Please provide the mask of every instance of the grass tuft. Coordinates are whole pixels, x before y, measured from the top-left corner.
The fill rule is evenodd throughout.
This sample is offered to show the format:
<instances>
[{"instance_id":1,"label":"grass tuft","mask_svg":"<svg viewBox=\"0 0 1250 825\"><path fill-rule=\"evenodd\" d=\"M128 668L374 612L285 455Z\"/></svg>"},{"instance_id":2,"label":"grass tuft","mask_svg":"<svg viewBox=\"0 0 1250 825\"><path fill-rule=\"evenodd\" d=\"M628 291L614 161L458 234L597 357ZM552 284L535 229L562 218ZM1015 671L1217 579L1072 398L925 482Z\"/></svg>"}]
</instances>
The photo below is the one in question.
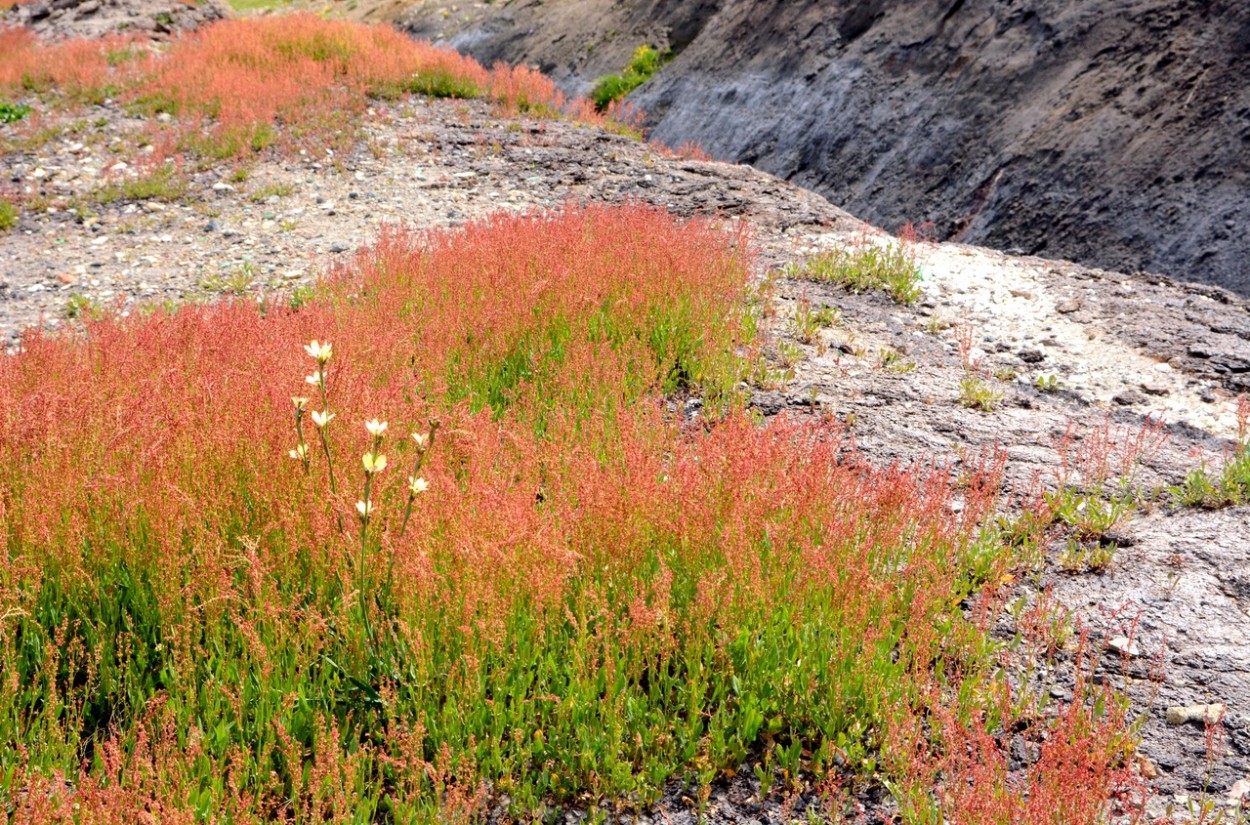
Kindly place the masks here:
<instances>
[{"instance_id":1,"label":"grass tuft","mask_svg":"<svg viewBox=\"0 0 1250 825\"><path fill-rule=\"evenodd\" d=\"M0 198L0 231L7 231L16 225L20 215L18 208L12 201L6 198Z\"/></svg>"},{"instance_id":2,"label":"grass tuft","mask_svg":"<svg viewBox=\"0 0 1250 825\"><path fill-rule=\"evenodd\" d=\"M895 242L885 246L864 242L850 246L843 246L821 253L801 265L791 265L785 272L787 277L799 279L840 284L852 292L862 292L874 289L883 289L896 303L914 304L921 296L920 269L910 248L902 242Z\"/></svg>"}]
</instances>

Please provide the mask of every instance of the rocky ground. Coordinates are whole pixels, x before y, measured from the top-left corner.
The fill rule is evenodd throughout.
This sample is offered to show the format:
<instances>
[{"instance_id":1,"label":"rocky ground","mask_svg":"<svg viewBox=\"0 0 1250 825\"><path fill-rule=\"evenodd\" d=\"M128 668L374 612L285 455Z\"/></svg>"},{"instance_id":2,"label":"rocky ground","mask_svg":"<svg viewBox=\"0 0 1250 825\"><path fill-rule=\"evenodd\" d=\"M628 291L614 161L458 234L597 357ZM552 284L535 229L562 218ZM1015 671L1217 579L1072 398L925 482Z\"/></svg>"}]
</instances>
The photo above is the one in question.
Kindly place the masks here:
<instances>
[{"instance_id":1,"label":"rocky ground","mask_svg":"<svg viewBox=\"0 0 1250 825\"><path fill-rule=\"evenodd\" d=\"M226 4L216 0L81 0L34 0L19 3L6 11L0 9L0 26L15 25L31 29L44 39L55 40L77 37L96 37L108 35L138 35L162 40L179 31L192 30L208 22L228 15Z\"/></svg>"},{"instance_id":2,"label":"rocky ground","mask_svg":"<svg viewBox=\"0 0 1250 825\"><path fill-rule=\"evenodd\" d=\"M917 245L924 294L914 306L897 305L879 291L855 295L839 287L782 276L787 267L835 245L889 243L888 238L819 196L746 166L676 158L658 148L572 123L503 118L482 103L415 100L372 110L363 142L352 152L254 166L187 168L142 201L110 194L129 181L154 178L143 157L121 148L146 126L111 104L1 127L0 183L27 204L16 226L0 237L0 334L13 350L29 325L77 328L80 319L106 307L126 314L167 301L298 297L301 287L395 221L423 228L453 226L495 210L551 208L571 200L641 199L685 216L706 215L752 227L758 280L774 279L764 338L768 369L750 387L754 406L764 414L828 415L844 421L866 459L878 464L917 460L959 463L998 448L1006 452L1009 490L1056 485L1083 446L1102 438L1125 463L1135 489L1147 492L1178 483L1201 462L1217 465L1237 434L1236 395L1250 389L1250 304L1224 290L945 243ZM1109 562L1093 564L1058 538L1045 548L1044 568L1019 586L1029 600L1048 590L1090 628L1095 645L1112 648L1103 676L1126 688L1142 721L1141 770L1156 792L1151 812L1181 820L1208 804L1230 816L1250 803L1250 507L1212 512L1177 508L1163 494L1129 514L1114 532ZM738 823L780 821L804 808L753 799L750 783L741 777L713 791L709 819ZM987 412L962 405L960 381L972 373L998 398ZM1168 718L1170 708L1219 703L1225 712L1213 725ZM654 818L674 822L690 819L688 808L676 794ZM804 329L804 316L830 306L828 326ZM1045 687L1058 697L1070 689L1060 668Z\"/></svg>"}]
</instances>

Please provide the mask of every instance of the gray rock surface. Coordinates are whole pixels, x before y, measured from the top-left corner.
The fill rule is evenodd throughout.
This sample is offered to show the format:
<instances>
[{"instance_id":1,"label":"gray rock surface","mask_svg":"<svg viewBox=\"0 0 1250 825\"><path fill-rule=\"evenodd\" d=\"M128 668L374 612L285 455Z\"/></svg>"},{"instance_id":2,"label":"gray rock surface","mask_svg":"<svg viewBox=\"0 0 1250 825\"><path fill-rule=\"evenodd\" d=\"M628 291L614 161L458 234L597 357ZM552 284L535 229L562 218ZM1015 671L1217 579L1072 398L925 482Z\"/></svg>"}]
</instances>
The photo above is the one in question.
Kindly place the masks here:
<instances>
[{"instance_id":1,"label":"gray rock surface","mask_svg":"<svg viewBox=\"0 0 1250 825\"><path fill-rule=\"evenodd\" d=\"M858 216L891 230L906 222L934 221L940 237L1126 271L1150 270L1250 293L1250 88L1243 80L1250 61L1250 5L1238 0L862 0L623 0L525 0L485 4L423 0L406 9L399 21L418 36L442 39L484 61L534 62L574 92L583 92L598 74L621 70L633 48L644 42L673 48L676 58L630 98L647 112L654 138L673 146L694 140L719 159L745 162L819 192Z\"/></svg>"}]
</instances>

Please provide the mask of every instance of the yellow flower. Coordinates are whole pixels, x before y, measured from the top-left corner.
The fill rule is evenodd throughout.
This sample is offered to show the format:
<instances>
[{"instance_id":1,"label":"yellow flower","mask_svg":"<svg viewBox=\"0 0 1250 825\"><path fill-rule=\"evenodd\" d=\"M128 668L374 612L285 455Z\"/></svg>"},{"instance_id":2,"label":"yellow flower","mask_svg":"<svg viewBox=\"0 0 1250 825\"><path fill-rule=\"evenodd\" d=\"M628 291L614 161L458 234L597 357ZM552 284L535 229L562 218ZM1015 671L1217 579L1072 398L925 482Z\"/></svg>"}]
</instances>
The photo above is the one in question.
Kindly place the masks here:
<instances>
[{"instance_id":1,"label":"yellow flower","mask_svg":"<svg viewBox=\"0 0 1250 825\"><path fill-rule=\"evenodd\" d=\"M426 491L430 484L422 477L415 478L410 476L408 479L410 493L415 496Z\"/></svg>"},{"instance_id":2,"label":"yellow flower","mask_svg":"<svg viewBox=\"0 0 1250 825\"><path fill-rule=\"evenodd\" d=\"M362 463L367 474L375 474L385 469L387 462L385 455L380 454L373 452L368 452L362 455Z\"/></svg>"},{"instance_id":3,"label":"yellow flower","mask_svg":"<svg viewBox=\"0 0 1250 825\"><path fill-rule=\"evenodd\" d=\"M365 426L370 434L375 438L381 437L385 432L387 428L387 422L381 422L376 419L366 422Z\"/></svg>"},{"instance_id":4,"label":"yellow flower","mask_svg":"<svg viewBox=\"0 0 1250 825\"><path fill-rule=\"evenodd\" d=\"M416 444L419 451L424 451L427 447L429 443L429 437L428 433L413 433L412 437Z\"/></svg>"},{"instance_id":5,"label":"yellow flower","mask_svg":"<svg viewBox=\"0 0 1250 825\"><path fill-rule=\"evenodd\" d=\"M356 509L359 515L362 519L367 518L374 512L375 508L372 501L367 502L362 500L356 503Z\"/></svg>"},{"instance_id":6,"label":"yellow flower","mask_svg":"<svg viewBox=\"0 0 1250 825\"><path fill-rule=\"evenodd\" d=\"M309 399L305 397L291 397L292 402L298 411L304 411L309 401Z\"/></svg>"},{"instance_id":7,"label":"yellow flower","mask_svg":"<svg viewBox=\"0 0 1250 825\"><path fill-rule=\"evenodd\" d=\"M329 342L319 343L316 339L307 344L304 348L308 355L316 360L320 365L324 365L330 359L332 346Z\"/></svg>"},{"instance_id":8,"label":"yellow flower","mask_svg":"<svg viewBox=\"0 0 1250 825\"><path fill-rule=\"evenodd\" d=\"M315 425L319 428L325 427L335 416L335 414L322 411L312 411L311 417Z\"/></svg>"},{"instance_id":9,"label":"yellow flower","mask_svg":"<svg viewBox=\"0 0 1250 825\"><path fill-rule=\"evenodd\" d=\"M296 448L289 451L289 455L292 459L299 460L305 460L308 454L308 447L304 444L300 444Z\"/></svg>"}]
</instances>

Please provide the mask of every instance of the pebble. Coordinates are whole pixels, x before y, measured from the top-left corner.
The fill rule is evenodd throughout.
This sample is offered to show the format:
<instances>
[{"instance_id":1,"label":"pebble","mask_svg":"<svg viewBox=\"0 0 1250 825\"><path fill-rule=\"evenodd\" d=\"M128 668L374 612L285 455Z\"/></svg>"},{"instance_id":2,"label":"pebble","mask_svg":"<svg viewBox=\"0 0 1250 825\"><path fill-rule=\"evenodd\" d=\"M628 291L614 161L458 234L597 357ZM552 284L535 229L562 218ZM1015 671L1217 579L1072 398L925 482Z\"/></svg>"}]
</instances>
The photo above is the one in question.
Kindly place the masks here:
<instances>
[{"instance_id":1,"label":"pebble","mask_svg":"<svg viewBox=\"0 0 1250 825\"><path fill-rule=\"evenodd\" d=\"M1139 647L1135 642L1124 636L1118 636L1111 639L1107 642L1107 649L1122 656L1135 657L1139 656L1141 652Z\"/></svg>"},{"instance_id":2,"label":"pebble","mask_svg":"<svg viewBox=\"0 0 1250 825\"><path fill-rule=\"evenodd\" d=\"M1208 723L1216 723L1222 720L1226 709L1223 703L1211 703L1186 706L1169 707L1166 711L1166 721L1168 725L1177 726L1188 724L1206 725Z\"/></svg>"}]
</instances>

